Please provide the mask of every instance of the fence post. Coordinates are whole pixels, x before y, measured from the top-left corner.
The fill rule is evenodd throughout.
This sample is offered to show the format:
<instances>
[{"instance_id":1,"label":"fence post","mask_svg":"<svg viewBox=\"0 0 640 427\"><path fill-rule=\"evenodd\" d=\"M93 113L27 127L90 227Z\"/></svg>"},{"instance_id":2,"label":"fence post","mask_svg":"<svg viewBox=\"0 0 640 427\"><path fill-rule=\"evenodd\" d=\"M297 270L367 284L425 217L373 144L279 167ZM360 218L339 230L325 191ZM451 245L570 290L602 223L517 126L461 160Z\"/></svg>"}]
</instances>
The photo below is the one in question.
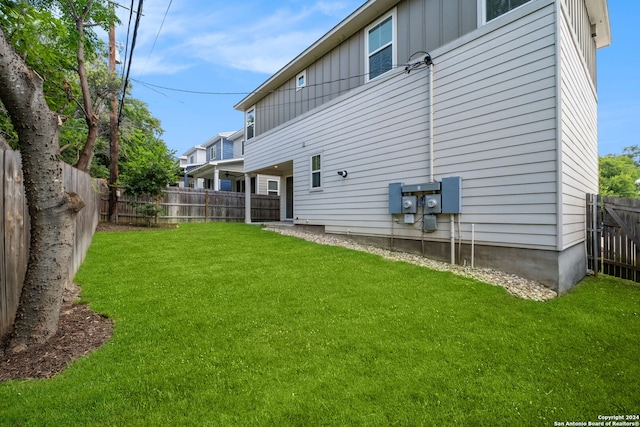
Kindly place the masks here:
<instances>
[{"instance_id":1,"label":"fence post","mask_svg":"<svg viewBox=\"0 0 640 427\"><path fill-rule=\"evenodd\" d=\"M208 217L209 199L209 194L207 190L205 190L205 205L204 218L204 222L208 222Z\"/></svg>"},{"instance_id":2,"label":"fence post","mask_svg":"<svg viewBox=\"0 0 640 427\"><path fill-rule=\"evenodd\" d=\"M597 278L599 269L598 266L598 252L599 246L597 241L598 237L598 217L597 213L598 207L598 194L592 194L592 243L593 264L594 274Z\"/></svg>"}]
</instances>

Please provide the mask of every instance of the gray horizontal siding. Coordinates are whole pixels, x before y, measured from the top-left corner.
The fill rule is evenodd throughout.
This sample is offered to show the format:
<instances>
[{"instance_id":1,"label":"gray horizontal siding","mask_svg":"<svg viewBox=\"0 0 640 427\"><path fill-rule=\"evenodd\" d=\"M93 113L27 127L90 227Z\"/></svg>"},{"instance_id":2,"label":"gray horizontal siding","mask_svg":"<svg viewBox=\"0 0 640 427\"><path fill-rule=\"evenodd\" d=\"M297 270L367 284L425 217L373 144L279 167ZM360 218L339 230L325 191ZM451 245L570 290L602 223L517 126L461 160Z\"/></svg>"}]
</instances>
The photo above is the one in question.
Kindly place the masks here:
<instances>
[{"instance_id":1,"label":"gray horizontal siding","mask_svg":"<svg viewBox=\"0 0 640 427\"><path fill-rule=\"evenodd\" d=\"M575 21L563 7L560 24L561 32L560 36L561 100L562 173L562 250L584 241L586 235L585 228L585 194L598 192L597 115L597 100L591 72L582 52L583 46L575 42L583 36L575 35Z\"/></svg>"},{"instance_id":2,"label":"gray horizontal siding","mask_svg":"<svg viewBox=\"0 0 640 427\"><path fill-rule=\"evenodd\" d=\"M493 24L433 52L436 59L434 92L435 110L434 174L436 179L458 175L463 177L463 213L461 217L462 233L470 233L471 223L476 225L477 243L555 250L558 241L557 148L554 6L550 1L539 1L537 7L530 6L504 20L504 25ZM424 69L410 74L398 73L358 88L257 137L247 145L247 170L251 171L286 161L293 161L295 209L294 216L299 223L325 225L327 231L367 235L390 235L421 238L420 225L396 224L388 212L388 183L415 184L428 181L428 71ZM309 191L309 157L317 152L323 155L323 191ZM438 231L424 236L428 240L449 240L449 218L441 215ZM350 173L347 179L340 178L336 172L345 169Z\"/></svg>"}]
</instances>

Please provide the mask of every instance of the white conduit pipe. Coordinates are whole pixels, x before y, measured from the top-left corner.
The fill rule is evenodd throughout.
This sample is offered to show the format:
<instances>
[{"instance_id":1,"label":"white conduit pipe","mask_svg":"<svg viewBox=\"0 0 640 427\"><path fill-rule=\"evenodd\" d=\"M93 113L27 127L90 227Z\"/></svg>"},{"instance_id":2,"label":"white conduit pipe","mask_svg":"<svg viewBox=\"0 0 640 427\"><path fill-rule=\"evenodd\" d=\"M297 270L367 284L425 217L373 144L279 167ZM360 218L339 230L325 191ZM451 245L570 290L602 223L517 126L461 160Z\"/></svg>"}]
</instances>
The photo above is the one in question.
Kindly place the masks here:
<instances>
[{"instance_id":1,"label":"white conduit pipe","mask_svg":"<svg viewBox=\"0 0 640 427\"><path fill-rule=\"evenodd\" d=\"M434 131L433 127L434 123L434 114L433 85L433 76L434 66L432 61L429 65L429 134L428 138L429 150L429 176L430 182L434 182L434 176L433 167L434 163L433 158L433 145Z\"/></svg>"},{"instance_id":2,"label":"white conduit pipe","mask_svg":"<svg viewBox=\"0 0 640 427\"><path fill-rule=\"evenodd\" d=\"M474 268L474 254L475 234L475 224L472 224L471 233L471 268Z\"/></svg>"},{"instance_id":3,"label":"white conduit pipe","mask_svg":"<svg viewBox=\"0 0 640 427\"><path fill-rule=\"evenodd\" d=\"M451 257L451 264L455 264L455 215L451 213L450 220L450 226L451 230L450 235Z\"/></svg>"}]
</instances>

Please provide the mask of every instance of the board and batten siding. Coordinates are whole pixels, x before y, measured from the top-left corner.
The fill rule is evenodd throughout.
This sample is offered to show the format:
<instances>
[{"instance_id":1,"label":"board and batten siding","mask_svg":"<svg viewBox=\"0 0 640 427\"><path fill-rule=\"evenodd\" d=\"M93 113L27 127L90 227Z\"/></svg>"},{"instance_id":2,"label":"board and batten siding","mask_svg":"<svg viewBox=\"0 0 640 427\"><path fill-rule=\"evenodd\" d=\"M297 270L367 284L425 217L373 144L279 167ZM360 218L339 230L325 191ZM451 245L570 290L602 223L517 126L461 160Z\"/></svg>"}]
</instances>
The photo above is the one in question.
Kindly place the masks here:
<instances>
[{"instance_id":1,"label":"board and batten siding","mask_svg":"<svg viewBox=\"0 0 640 427\"><path fill-rule=\"evenodd\" d=\"M461 217L463 239L468 240L471 224L476 224L476 241L480 244L556 250L558 229L556 88L555 7L551 0L538 0L432 52L435 63L434 84L435 118L434 173L436 179L458 175L463 177L463 213ZM396 223L388 211L388 183L416 184L428 181L428 72L426 68L408 75L398 70L356 89L269 132L258 136L247 145L247 172L293 159L296 223L324 225L327 232L414 238L422 238L421 225ZM310 156L322 154L323 189L319 192L310 190ZM440 215L437 232L425 235L426 240L449 240L449 216ZM337 175L337 170L348 170L347 180Z\"/></svg>"},{"instance_id":2,"label":"board and batten siding","mask_svg":"<svg viewBox=\"0 0 640 427\"><path fill-rule=\"evenodd\" d=\"M597 102L596 90L590 69L590 58L595 57L595 44L589 36L591 44L588 55L583 54L586 45L580 35L582 29L574 27L576 21L570 18L572 14L579 12L566 7L562 2L559 7L561 17L559 21L560 35L561 122L562 160L562 216L563 220L561 248L563 250L585 240L585 213L584 202L586 193L598 193ZM586 11L580 15L586 15Z\"/></svg>"},{"instance_id":3,"label":"board and batten siding","mask_svg":"<svg viewBox=\"0 0 640 427\"><path fill-rule=\"evenodd\" d=\"M361 29L304 70L298 70L299 74L305 70L307 86L300 90L296 90L297 75L261 100L256 106L256 135L266 132L332 100L353 89L365 84L365 30ZM477 0L406 0L397 4L397 41L395 47L397 49L398 67L402 68L413 54L423 51L431 51L477 28Z\"/></svg>"}]
</instances>

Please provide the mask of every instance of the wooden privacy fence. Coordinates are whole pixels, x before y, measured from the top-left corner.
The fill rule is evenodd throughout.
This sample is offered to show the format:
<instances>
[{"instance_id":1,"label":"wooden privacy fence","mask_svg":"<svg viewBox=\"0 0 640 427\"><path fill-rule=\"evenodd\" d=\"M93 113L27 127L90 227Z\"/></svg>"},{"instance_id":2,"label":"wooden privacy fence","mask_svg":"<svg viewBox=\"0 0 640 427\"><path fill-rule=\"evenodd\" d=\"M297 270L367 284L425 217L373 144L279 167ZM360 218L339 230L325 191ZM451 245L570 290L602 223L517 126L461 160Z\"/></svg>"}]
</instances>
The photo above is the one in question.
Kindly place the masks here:
<instances>
[{"instance_id":1,"label":"wooden privacy fence","mask_svg":"<svg viewBox=\"0 0 640 427\"><path fill-rule=\"evenodd\" d=\"M0 242L0 337L11 331L20 296L29 254L29 217L22 175L20 153L13 151L0 149L0 215L0 228L3 238ZM69 165L63 163L63 177L66 190L78 193L83 199L86 205L76 217L76 230L73 255L69 267L69 277L73 278L84 259L90 244L98 222L98 212L100 201L101 185L99 180L92 179L89 175L76 169Z\"/></svg>"},{"instance_id":2,"label":"wooden privacy fence","mask_svg":"<svg viewBox=\"0 0 640 427\"><path fill-rule=\"evenodd\" d=\"M245 193L186 188L169 188L163 192L162 197L158 200L147 198L136 198L125 196L118 197L118 223L139 224L147 222L145 217L137 212L132 202L139 204L150 203L155 203L162 209L157 221L161 223L207 222L245 222ZM251 220L255 222L280 221L280 196L275 196L251 194ZM101 207L100 221L108 221L108 193L103 193Z\"/></svg>"},{"instance_id":3,"label":"wooden privacy fence","mask_svg":"<svg viewBox=\"0 0 640 427\"><path fill-rule=\"evenodd\" d=\"M587 199L587 245L588 267L597 274L598 272L625 279L640 282L640 199L621 198L588 194Z\"/></svg>"}]
</instances>

